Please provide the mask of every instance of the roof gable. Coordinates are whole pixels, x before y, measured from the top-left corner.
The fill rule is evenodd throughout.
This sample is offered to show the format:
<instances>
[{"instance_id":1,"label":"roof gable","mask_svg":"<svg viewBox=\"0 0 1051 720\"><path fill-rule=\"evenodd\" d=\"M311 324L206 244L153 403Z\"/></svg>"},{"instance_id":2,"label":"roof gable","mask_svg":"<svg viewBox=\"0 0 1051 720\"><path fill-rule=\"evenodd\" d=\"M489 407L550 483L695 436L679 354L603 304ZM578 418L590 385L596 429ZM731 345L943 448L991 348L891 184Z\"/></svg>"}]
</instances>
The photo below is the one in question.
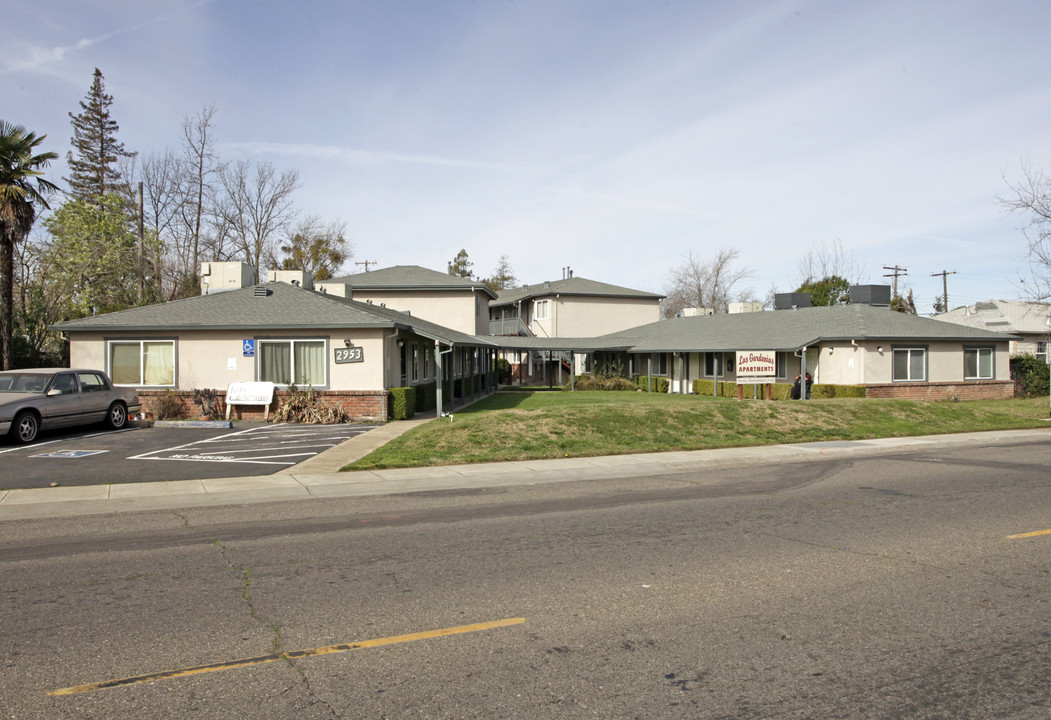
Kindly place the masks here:
<instances>
[{"instance_id":1,"label":"roof gable","mask_svg":"<svg viewBox=\"0 0 1051 720\"><path fill-rule=\"evenodd\" d=\"M409 330L446 343L480 345L490 345L487 341L384 307L305 289L281 282L275 282L235 290L201 296L58 323L52 328L65 332L103 331L108 332L240 329L251 330L280 330L322 328L397 328Z\"/></svg>"},{"instance_id":2,"label":"roof gable","mask_svg":"<svg viewBox=\"0 0 1051 720\"><path fill-rule=\"evenodd\" d=\"M485 292L492 300L498 296L484 282L460 277L414 265L400 265L326 280L318 284L345 284L353 289L388 290L474 290Z\"/></svg>"},{"instance_id":3,"label":"roof gable","mask_svg":"<svg viewBox=\"0 0 1051 720\"><path fill-rule=\"evenodd\" d=\"M724 314L677 318L626 330L606 336L612 341L621 336L637 336L642 338L634 347L634 352L725 351L762 349L795 350L825 341L841 340L962 341L1007 341L1011 336L996 332L953 324L861 304L848 304L740 314Z\"/></svg>"},{"instance_id":4,"label":"roof gable","mask_svg":"<svg viewBox=\"0 0 1051 720\"><path fill-rule=\"evenodd\" d=\"M507 289L499 292L496 302L491 303L491 306L506 305L528 299L559 294L602 297L615 297L659 300L666 296L591 280L581 277L574 277L551 281Z\"/></svg>"}]
</instances>

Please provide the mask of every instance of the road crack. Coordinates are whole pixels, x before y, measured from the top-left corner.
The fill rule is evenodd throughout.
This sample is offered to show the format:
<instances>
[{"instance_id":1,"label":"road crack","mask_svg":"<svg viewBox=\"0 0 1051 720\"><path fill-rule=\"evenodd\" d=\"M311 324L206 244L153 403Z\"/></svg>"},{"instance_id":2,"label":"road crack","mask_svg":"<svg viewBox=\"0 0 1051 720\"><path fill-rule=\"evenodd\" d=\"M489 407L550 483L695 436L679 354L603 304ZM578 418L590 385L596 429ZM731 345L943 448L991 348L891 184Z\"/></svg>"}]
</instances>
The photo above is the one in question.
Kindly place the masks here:
<instances>
[{"instance_id":1,"label":"road crack","mask_svg":"<svg viewBox=\"0 0 1051 720\"><path fill-rule=\"evenodd\" d=\"M258 610L251 595L252 581L252 568L248 566L240 566L231 559L227 547L217 540L212 542L219 549L223 559L232 570L240 576L242 582L240 594L248 609L249 615L252 619L270 632L272 636L272 653L275 657L279 657L299 678L302 685L313 702L321 705L327 709L331 716L337 720L343 720L343 716L327 701L318 695L305 671L283 648L281 626L265 618Z\"/></svg>"}]
</instances>

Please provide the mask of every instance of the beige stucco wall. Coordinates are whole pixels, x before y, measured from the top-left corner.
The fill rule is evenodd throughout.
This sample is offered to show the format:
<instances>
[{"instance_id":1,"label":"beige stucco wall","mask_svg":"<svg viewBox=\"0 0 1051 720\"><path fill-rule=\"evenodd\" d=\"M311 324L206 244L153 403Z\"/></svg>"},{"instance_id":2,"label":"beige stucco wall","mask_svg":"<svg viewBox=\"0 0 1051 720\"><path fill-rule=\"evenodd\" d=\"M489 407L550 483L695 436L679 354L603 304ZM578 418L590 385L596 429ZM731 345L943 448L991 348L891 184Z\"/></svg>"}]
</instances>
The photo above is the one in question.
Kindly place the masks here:
<instances>
[{"instance_id":1,"label":"beige stucco wall","mask_svg":"<svg viewBox=\"0 0 1051 720\"><path fill-rule=\"evenodd\" d=\"M489 335L489 297L484 291L460 290L374 290L354 288L350 299L361 302L371 302L378 305L385 304L387 308L409 313L413 316L468 334Z\"/></svg>"},{"instance_id":2,"label":"beige stucco wall","mask_svg":"<svg viewBox=\"0 0 1051 720\"><path fill-rule=\"evenodd\" d=\"M927 347L927 382L964 382L963 353L964 347L994 347L994 380L1010 379L1008 341L991 343L931 342L923 343L859 342L856 347L849 341L824 343L821 347L807 349L806 366L815 383L843 385L858 385L892 383L892 351L894 347ZM704 377L704 353L689 353L682 356L690 358L686 383ZM786 353L786 377L777 379L781 382L791 382L800 371L800 360L791 353ZM678 392L680 387L680 366L674 355L669 354L669 371L673 377L672 392ZM727 370L725 358L734 354L724 353L719 380L736 383L736 373L732 368ZM649 355L643 355L638 360L638 370L644 374L648 371Z\"/></svg>"},{"instance_id":3,"label":"beige stucco wall","mask_svg":"<svg viewBox=\"0 0 1051 720\"><path fill-rule=\"evenodd\" d=\"M530 327L538 337L594 337L658 321L660 317L659 299L648 299L559 295L555 294L529 300L531 322ZM535 316L536 300L548 300L548 320L537 320Z\"/></svg>"},{"instance_id":4,"label":"beige stucco wall","mask_svg":"<svg viewBox=\"0 0 1051 720\"><path fill-rule=\"evenodd\" d=\"M1009 378L1009 354L1007 341L987 343L863 341L856 348L848 342L823 344L817 356L816 370L808 354L808 366L814 377L815 382L829 384L871 384L892 382L893 358L892 350L896 347L927 347L927 382L959 382L964 380L963 351L965 347L994 347L994 380L1004 380Z\"/></svg>"},{"instance_id":5,"label":"beige stucco wall","mask_svg":"<svg viewBox=\"0 0 1051 720\"><path fill-rule=\"evenodd\" d=\"M176 339L177 389L208 388L225 389L231 382L256 381L256 358L243 358L242 344L244 339L319 338L327 341L326 358L329 389L345 390L381 390L386 388L384 368L384 336L392 333L378 329L358 330L332 329L265 333L250 331L184 331L177 334L169 332L118 333L71 333L70 366L102 368L109 372L106 339L148 339L153 338ZM364 362L340 364L334 363L334 349L345 347L345 338L364 351Z\"/></svg>"}]
</instances>

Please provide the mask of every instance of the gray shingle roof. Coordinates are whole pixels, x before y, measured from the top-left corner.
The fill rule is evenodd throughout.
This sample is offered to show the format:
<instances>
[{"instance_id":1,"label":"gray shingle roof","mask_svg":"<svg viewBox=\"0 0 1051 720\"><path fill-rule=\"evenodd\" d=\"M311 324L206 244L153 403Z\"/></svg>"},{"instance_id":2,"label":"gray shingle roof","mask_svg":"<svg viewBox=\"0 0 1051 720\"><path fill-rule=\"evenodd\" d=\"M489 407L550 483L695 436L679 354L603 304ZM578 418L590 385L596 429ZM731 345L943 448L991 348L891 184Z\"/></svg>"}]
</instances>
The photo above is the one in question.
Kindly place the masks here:
<instances>
[{"instance_id":1,"label":"gray shingle roof","mask_svg":"<svg viewBox=\"0 0 1051 720\"><path fill-rule=\"evenodd\" d=\"M401 265L325 280L318 284L345 284L355 288L378 290L465 290L476 289L488 294L493 300L498 296L480 280L472 280L414 265Z\"/></svg>"},{"instance_id":2,"label":"gray shingle roof","mask_svg":"<svg viewBox=\"0 0 1051 720\"><path fill-rule=\"evenodd\" d=\"M633 346L632 352L723 351L748 350L795 350L824 341L842 340L965 341L1004 341L1010 339L1009 335L910 315L867 305L854 304L826 307L815 307L728 315L724 314L670 319L619 332L606 337L613 343L623 336L639 336L644 338Z\"/></svg>"},{"instance_id":3,"label":"gray shingle roof","mask_svg":"<svg viewBox=\"0 0 1051 720\"><path fill-rule=\"evenodd\" d=\"M52 329L70 333L92 331L112 332L205 329L281 330L319 328L395 328L408 330L447 343L480 346L492 346L489 342L392 309L304 289L280 281L262 285L190 298L59 323Z\"/></svg>"},{"instance_id":4,"label":"gray shingle roof","mask_svg":"<svg viewBox=\"0 0 1051 720\"><path fill-rule=\"evenodd\" d=\"M587 352L599 350L628 350L643 338L638 337L618 336L593 337L587 338L555 337L495 336L490 338L498 347L509 350L553 350Z\"/></svg>"},{"instance_id":5,"label":"gray shingle roof","mask_svg":"<svg viewBox=\"0 0 1051 720\"><path fill-rule=\"evenodd\" d=\"M495 302L490 303L490 307L497 307L536 297L541 297L555 294L609 297L621 297L659 300L665 296L590 280L582 277L574 277L565 279L506 289L500 292Z\"/></svg>"}]
</instances>

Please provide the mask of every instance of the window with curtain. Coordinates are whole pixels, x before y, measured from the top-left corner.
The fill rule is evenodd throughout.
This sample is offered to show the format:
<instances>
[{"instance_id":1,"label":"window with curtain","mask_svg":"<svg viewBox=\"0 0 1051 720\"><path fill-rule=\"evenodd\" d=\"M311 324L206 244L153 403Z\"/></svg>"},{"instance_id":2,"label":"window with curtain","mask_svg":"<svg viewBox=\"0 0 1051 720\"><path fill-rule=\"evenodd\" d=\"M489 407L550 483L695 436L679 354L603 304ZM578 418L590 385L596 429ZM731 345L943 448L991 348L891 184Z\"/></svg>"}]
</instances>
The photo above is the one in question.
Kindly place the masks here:
<instances>
[{"instance_id":1,"label":"window with curtain","mask_svg":"<svg viewBox=\"0 0 1051 720\"><path fill-rule=\"evenodd\" d=\"M108 362L110 376L114 384L153 387L175 387L174 340L121 340L109 342Z\"/></svg>"},{"instance_id":2,"label":"window with curtain","mask_svg":"<svg viewBox=\"0 0 1051 720\"><path fill-rule=\"evenodd\" d=\"M325 341L313 339L309 340L287 339L289 340L262 340L258 341L259 380L280 385L294 384L301 387L326 387Z\"/></svg>"}]
</instances>

